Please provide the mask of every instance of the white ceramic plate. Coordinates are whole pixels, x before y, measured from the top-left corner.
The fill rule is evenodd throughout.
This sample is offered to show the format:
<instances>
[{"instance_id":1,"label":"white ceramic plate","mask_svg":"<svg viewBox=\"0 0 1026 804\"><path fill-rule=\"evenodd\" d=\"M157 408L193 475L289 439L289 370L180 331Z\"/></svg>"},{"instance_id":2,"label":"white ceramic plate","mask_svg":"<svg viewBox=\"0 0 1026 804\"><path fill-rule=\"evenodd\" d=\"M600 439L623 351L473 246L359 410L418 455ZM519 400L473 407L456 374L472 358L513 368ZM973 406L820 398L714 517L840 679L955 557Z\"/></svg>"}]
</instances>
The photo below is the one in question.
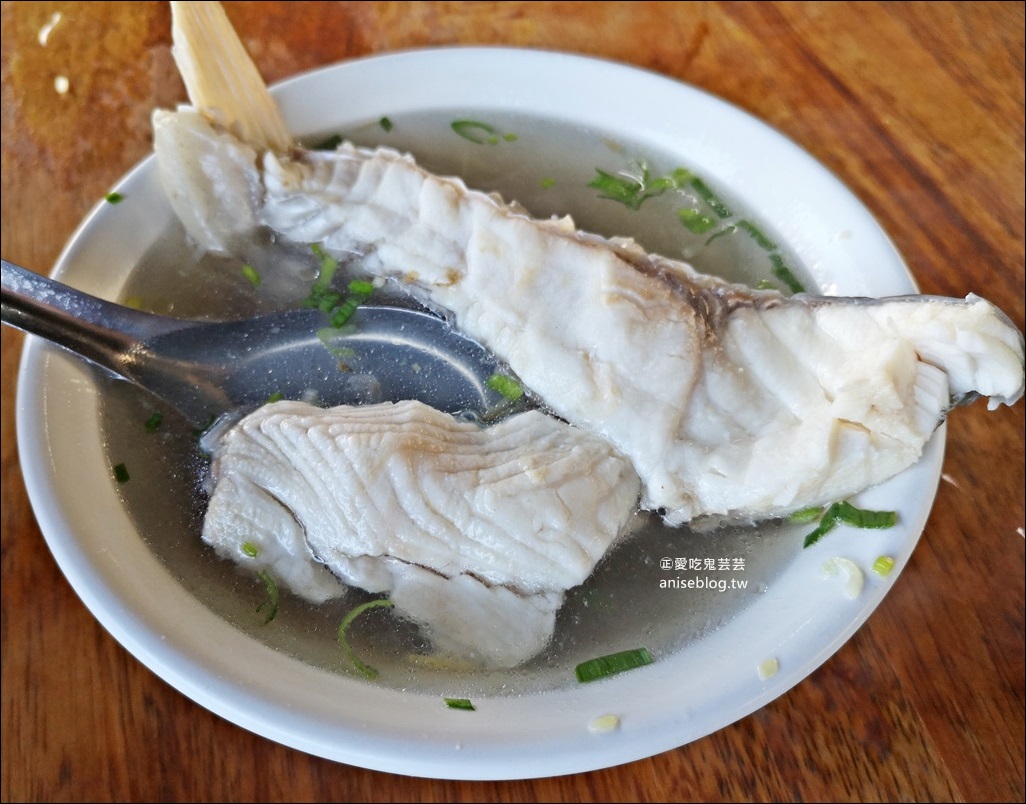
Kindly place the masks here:
<instances>
[{"instance_id":1,"label":"white ceramic plate","mask_svg":"<svg viewBox=\"0 0 1026 804\"><path fill-rule=\"evenodd\" d=\"M879 604L910 556L931 508L940 472L945 431L940 429L917 466L859 498L860 505L899 511L897 528L859 533L857 540L826 539L811 550L798 551L755 603L697 642L650 665L603 681L521 696L478 698L473 713L445 709L436 696L399 692L319 669L268 647L228 624L177 583L139 537L111 479L98 420L99 400L93 374L78 361L31 337L27 342L17 402L19 448L29 495L48 544L70 583L99 621L141 662L197 703L253 732L305 752L362 767L417 776L459 779L509 779L574 773L620 764L681 746L738 720L785 693L839 649ZM769 222L825 289L845 295L887 295L915 292L914 283L891 243L856 198L800 148L740 110L693 88L637 69L576 56L504 49L460 49L403 53L355 61L293 78L275 88L288 122L299 135L349 128L390 115L459 108L537 115L588 127L643 148L677 156L709 181L742 197L755 219ZM66 249L56 269L57 277L100 296L116 297L129 271L162 232L171 216L148 159L123 179L118 188L132 203L97 206ZM819 568L837 552L866 569L866 587L854 601L844 596L842 578L823 580ZM867 570L882 552L896 558L895 572L883 580ZM616 714L621 725L608 733L592 733L588 723L604 714ZM779 660L779 673L762 681L755 668L769 657Z\"/></svg>"}]
</instances>

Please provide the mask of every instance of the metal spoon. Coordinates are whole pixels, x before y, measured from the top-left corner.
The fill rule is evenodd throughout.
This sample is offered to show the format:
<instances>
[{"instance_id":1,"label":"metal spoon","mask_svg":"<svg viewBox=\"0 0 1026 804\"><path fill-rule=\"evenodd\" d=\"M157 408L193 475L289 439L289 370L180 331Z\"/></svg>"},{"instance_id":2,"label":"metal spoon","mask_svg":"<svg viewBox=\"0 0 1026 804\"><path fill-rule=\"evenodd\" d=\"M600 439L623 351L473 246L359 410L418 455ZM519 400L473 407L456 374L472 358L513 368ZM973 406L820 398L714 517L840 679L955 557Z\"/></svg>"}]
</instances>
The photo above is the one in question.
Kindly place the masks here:
<instances>
[{"instance_id":1,"label":"metal spoon","mask_svg":"<svg viewBox=\"0 0 1026 804\"><path fill-rule=\"evenodd\" d=\"M299 309L242 320L220 322L183 320L143 312L94 297L2 260L2 322L44 338L153 393L178 410L191 424L203 426L225 412L262 404L270 398L307 399L329 405L417 399L449 413L484 410L502 399L484 383L498 368L496 360L479 345L458 333L441 319L427 313L399 307L361 306L342 330L330 329L326 314L316 309Z\"/></svg>"}]
</instances>

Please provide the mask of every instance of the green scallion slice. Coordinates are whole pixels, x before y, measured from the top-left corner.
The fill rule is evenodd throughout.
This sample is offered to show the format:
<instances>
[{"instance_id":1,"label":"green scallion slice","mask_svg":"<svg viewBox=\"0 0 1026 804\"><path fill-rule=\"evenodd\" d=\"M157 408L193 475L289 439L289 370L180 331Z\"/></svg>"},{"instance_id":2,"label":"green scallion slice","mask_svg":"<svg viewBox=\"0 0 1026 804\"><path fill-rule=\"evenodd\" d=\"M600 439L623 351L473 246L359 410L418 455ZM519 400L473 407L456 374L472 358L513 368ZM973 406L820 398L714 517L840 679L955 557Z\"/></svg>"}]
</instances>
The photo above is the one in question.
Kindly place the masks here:
<instances>
[{"instance_id":1,"label":"green scallion slice","mask_svg":"<svg viewBox=\"0 0 1026 804\"><path fill-rule=\"evenodd\" d=\"M603 197L620 202L632 209L639 209L641 203L638 199L642 189L641 183L628 178L610 174L600 169L596 169L596 175L587 186L599 190Z\"/></svg>"},{"instance_id":2,"label":"green scallion slice","mask_svg":"<svg viewBox=\"0 0 1026 804\"><path fill-rule=\"evenodd\" d=\"M729 209L709 187L699 177L691 176L690 185L703 199L716 214L721 218L725 218L730 217L732 213Z\"/></svg>"},{"instance_id":3,"label":"green scallion slice","mask_svg":"<svg viewBox=\"0 0 1026 804\"><path fill-rule=\"evenodd\" d=\"M803 544L803 548L807 548L818 542L838 524L846 524L857 528L882 529L892 527L896 522L896 511L876 511L860 509L845 501L834 503L827 508L817 528L807 535Z\"/></svg>"},{"instance_id":4,"label":"green scallion slice","mask_svg":"<svg viewBox=\"0 0 1026 804\"><path fill-rule=\"evenodd\" d=\"M847 502L835 503L838 508L837 517L844 524L863 529L885 529L895 526L897 519L896 511L879 511L860 509Z\"/></svg>"},{"instance_id":5,"label":"green scallion slice","mask_svg":"<svg viewBox=\"0 0 1026 804\"><path fill-rule=\"evenodd\" d=\"M588 187L599 190L601 196L621 203L633 210L639 210L644 200L661 195L668 189L672 189L674 185L673 180L666 178L650 181L647 170L643 172L642 181L626 176L610 174L596 167L596 176L589 182Z\"/></svg>"},{"instance_id":6,"label":"green scallion slice","mask_svg":"<svg viewBox=\"0 0 1026 804\"><path fill-rule=\"evenodd\" d=\"M124 463L119 463L113 467L113 472L116 482L121 483L127 482L130 478L130 476L126 466Z\"/></svg>"},{"instance_id":7,"label":"green scallion slice","mask_svg":"<svg viewBox=\"0 0 1026 804\"><path fill-rule=\"evenodd\" d=\"M332 354L342 360L351 360L355 357L355 353L353 349L348 347L342 347L335 345L336 340L341 336L345 334L345 331L339 328L330 326L319 329L316 334L324 347Z\"/></svg>"},{"instance_id":8,"label":"green scallion slice","mask_svg":"<svg viewBox=\"0 0 1026 804\"><path fill-rule=\"evenodd\" d=\"M116 191L112 191L105 196L105 201L111 204L117 204L124 200L124 196L120 193Z\"/></svg>"},{"instance_id":9,"label":"green scallion slice","mask_svg":"<svg viewBox=\"0 0 1026 804\"><path fill-rule=\"evenodd\" d=\"M336 134L329 137L312 147L312 150L329 151L333 151L342 143L343 139L340 135Z\"/></svg>"},{"instance_id":10,"label":"green scallion slice","mask_svg":"<svg viewBox=\"0 0 1026 804\"><path fill-rule=\"evenodd\" d=\"M789 520L796 523L806 523L816 521L824 512L824 507L820 506L814 506L796 511L789 515Z\"/></svg>"},{"instance_id":11,"label":"green scallion slice","mask_svg":"<svg viewBox=\"0 0 1026 804\"><path fill-rule=\"evenodd\" d=\"M339 329L346 323L356 310L358 303L353 300L346 300L331 312L330 322L333 328Z\"/></svg>"},{"instance_id":12,"label":"green scallion slice","mask_svg":"<svg viewBox=\"0 0 1026 804\"><path fill-rule=\"evenodd\" d=\"M579 682L586 683L601 679L606 677L653 663L652 656L646 648L638 648L598 657L579 664L576 668L576 675Z\"/></svg>"},{"instance_id":13,"label":"green scallion slice","mask_svg":"<svg viewBox=\"0 0 1026 804\"><path fill-rule=\"evenodd\" d=\"M692 208L682 208L678 210L678 217L686 228L694 234L703 234L709 231L716 225L717 221L699 210Z\"/></svg>"},{"instance_id":14,"label":"green scallion slice","mask_svg":"<svg viewBox=\"0 0 1026 804\"><path fill-rule=\"evenodd\" d=\"M241 272L245 278L249 281L254 288L258 288L260 286L262 279L260 275L252 265L244 264L241 268Z\"/></svg>"},{"instance_id":15,"label":"green scallion slice","mask_svg":"<svg viewBox=\"0 0 1026 804\"><path fill-rule=\"evenodd\" d=\"M759 246L768 251L772 251L777 248L776 244L765 235L757 226L747 219L743 219L737 222L737 227L748 233Z\"/></svg>"},{"instance_id":16,"label":"green scallion slice","mask_svg":"<svg viewBox=\"0 0 1026 804\"><path fill-rule=\"evenodd\" d=\"M693 173L683 168L676 168L671 174L670 179L676 189L682 189L691 183L691 182L695 177Z\"/></svg>"},{"instance_id":17,"label":"green scallion slice","mask_svg":"<svg viewBox=\"0 0 1026 804\"><path fill-rule=\"evenodd\" d=\"M891 573L895 565L895 561L891 556L882 555L876 558L872 566L872 570L881 577L885 577Z\"/></svg>"},{"instance_id":18,"label":"green scallion slice","mask_svg":"<svg viewBox=\"0 0 1026 804\"><path fill-rule=\"evenodd\" d=\"M498 141L498 133L494 127L484 122L472 120L456 120L451 123L451 127L454 132L463 138L471 142L478 144L496 144Z\"/></svg>"},{"instance_id":19,"label":"green scallion slice","mask_svg":"<svg viewBox=\"0 0 1026 804\"><path fill-rule=\"evenodd\" d=\"M443 700L447 707L451 709L465 710L470 711L475 711L475 707L469 699L465 698L456 698L444 697Z\"/></svg>"},{"instance_id":20,"label":"green scallion slice","mask_svg":"<svg viewBox=\"0 0 1026 804\"><path fill-rule=\"evenodd\" d=\"M513 379L506 375L495 373L488 377L485 382L487 387L499 393L504 397L512 401L516 401L522 397L524 393L523 387Z\"/></svg>"},{"instance_id":21,"label":"green scallion slice","mask_svg":"<svg viewBox=\"0 0 1026 804\"><path fill-rule=\"evenodd\" d=\"M277 391L270 394L265 400L264 404L269 404L280 401L284 398L284 393Z\"/></svg>"},{"instance_id":22,"label":"green scallion slice","mask_svg":"<svg viewBox=\"0 0 1026 804\"><path fill-rule=\"evenodd\" d=\"M705 246L708 246L716 240L722 237L733 234L737 231L737 226L733 224L727 224L712 234L705 242Z\"/></svg>"},{"instance_id":23,"label":"green scallion slice","mask_svg":"<svg viewBox=\"0 0 1026 804\"><path fill-rule=\"evenodd\" d=\"M386 132L390 132L394 125L392 121L386 116L382 116L379 121L379 126Z\"/></svg>"},{"instance_id":24,"label":"green scallion slice","mask_svg":"<svg viewBox=\"0 0 1026 804\"><path fill-rule=\"evenodd\" d=\"M335 272L339 265L337 260L325 252L319 243L313 243L310 247L312 252L320 261L318 276L314 283L314 287L326 287L331 284Z\"/></svg>"},{"instance_id":25,"label":"green scallion slice","mask_svg":"<svg viewBox=\"0 0 1026 804\"><path fill-rule=\"evenodd\" d=\"M378 608L391 608L395 605L389 599L385 598L367 602L357 606L345 616L338 629L338 640L359 672L369 679L377 677L378 671L358 658L349 643L346 634L349 627L358 616L369 609Z\"/></svg>"},{"instance_id":26,"label":"green scallion slice","mask_svg":"<svg viewBox=\"0 0 1026 804\"><path fill-rule=\"evenodd\" d=\"M247 557L254 558L258 556L259 552L258 548L250 542L246 540L241 546L241 550Z\"/></svg>"},{"instance_id":27,"label":"green scallion slice","mask_svg":"<svg viewBox=\"0 0 1026 804\"><path fill-rule=\"evenodd\" d=\"M819 541L837 525L838 520L834 517L830 516L830 509L827 509L827 513L816 528L805 537L803 544L803 549L810 547Z\"/></svg>"},{"instance_id":28,"label":"green scallion slice","mask_svg":"<svg viewBox=\"0 0 1026 804\"><path fill-rule=\"evenodd\" d=\"M302 306L306 307L319 309L327 313L337 306L342 298L342 294L330 290L326 287L315 285L306 299L303 301Z\"/></svg>"},{"instance_id":29,"label":"green scallion slice","mask_svg":"<svg viewBox=\"0 0 1026 804\"><path fill-rule=\"evenodd\" d=\"M784 262L782 257L778 254L771 254L770 258L772 266L772 274L778 279L788 286L793 293L803 293L805 289L803 285Z\"/></svg>"},{"instance_id":30,"label":"green scallion slice","mask_svg":"<svg viewBox=\"0 0 1026 804\"><path fill-rule=\"evenodd\" d=\"M156 411L149 416L144 425L146 432L152 433L159 429L162 423L162 412Z\"/></svg>"},{"instance_id":31,"label":"green scallion slice","mask_svg":"<svg viewBox=\"0 0 1026 804\"><path fill-rule=\"evenodd\" d=\"M352 280L348 286L349 293L357 294L363 296L370 296L374 292L375 288L372 282L361 280Z\"/></svg>"},{"instance_id":32,"label":"green scallion slice","mask_svg":"<svg viewBox=\"0 0 1026 804\"><path fill-rule=\"evenodd\" d=\"M279 610L279 590L277 585L273 579L266 570L262 570L258 573L258 577L263 583L265 588L266 596L264 600L257 606L256 611L261 611L265 606L269 606L269 612L263 624L267 624L274 620Z\"/></svg>"}]
</instances>

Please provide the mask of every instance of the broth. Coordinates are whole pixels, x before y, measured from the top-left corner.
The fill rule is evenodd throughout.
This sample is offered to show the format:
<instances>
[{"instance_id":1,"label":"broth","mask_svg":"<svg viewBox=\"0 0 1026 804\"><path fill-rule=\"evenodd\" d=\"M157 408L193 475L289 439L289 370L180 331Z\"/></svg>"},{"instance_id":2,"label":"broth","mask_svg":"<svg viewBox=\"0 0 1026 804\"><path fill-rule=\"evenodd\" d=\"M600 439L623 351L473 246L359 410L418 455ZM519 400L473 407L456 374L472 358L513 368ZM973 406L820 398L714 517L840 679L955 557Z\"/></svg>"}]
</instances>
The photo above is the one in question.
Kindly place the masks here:
<instances>
[{"instance_id":1,"label":"broth","mask_svg":"<svg viewBox=\"0 0 1026 804\"><path fill-rule=\"evenodd\" d=\"M361 658L381 672L374 683L426 693L475 695L524 694L575 683L574 666L591 657L645 645L655 658L684 648L746 609L800 550L801 535L795 528L775 522L708 532L664 526L656 517L638 513L632 533L617 542L584 584L568 591L551 643L541 654L515 670L492 671L426 660L430 647L413 626L384 611L370 612L354 621L348 639ZM692 187L673 188L643 201L638 209L605 197L589 185L599 169L613 175L625 169L661 179L683 166L674 159L558 121L455 109L394 118L387 132L378 120L344 133L330 131L307 139L310 144L337 133L360 145L385 145L412 153L423 167L440 175L459 175L470 187L498 192L505 200L519 202L537 218L571 213L579 229L607 236L630 235L649 251L689 261L700 271L755 286L768 281L783 289L773 266L785 263L809 289L814 285L794 256L778 249L775 234L759 224L762 241L742 226L741 201L714 189L730 215L713 217L716 227L699 234L682 225L677 209L703 203ZM353 589L344 598L314 606L282 590L279 614L269 625L255 609L265 595L261 582L204 546L199 536L205 504L206 461L197 448L196 434L171 410L160 410L164 422L154 433L146 432L144 424L157 409L151 399L128 384L103 378L102 426L112 464L125 463L132 479L119 487L127 511L168 571L209 609L258 641L314 666L360 678L337 642L337 626L352 607L372 597ZM307 296L318 262L310 250L264 238L251 244L243 259L226 259L197 254L174 222L125 283L122 298L152 311L186 318L239 317L296 305ZM459 119L481 120L494 132L494 142L476 143L456 135L450 123ZM256 289L240 274L243 261L255 265L263 280ZM393 628L382 629L383 617L390 618Z\"/></svg>"}]
</instances>

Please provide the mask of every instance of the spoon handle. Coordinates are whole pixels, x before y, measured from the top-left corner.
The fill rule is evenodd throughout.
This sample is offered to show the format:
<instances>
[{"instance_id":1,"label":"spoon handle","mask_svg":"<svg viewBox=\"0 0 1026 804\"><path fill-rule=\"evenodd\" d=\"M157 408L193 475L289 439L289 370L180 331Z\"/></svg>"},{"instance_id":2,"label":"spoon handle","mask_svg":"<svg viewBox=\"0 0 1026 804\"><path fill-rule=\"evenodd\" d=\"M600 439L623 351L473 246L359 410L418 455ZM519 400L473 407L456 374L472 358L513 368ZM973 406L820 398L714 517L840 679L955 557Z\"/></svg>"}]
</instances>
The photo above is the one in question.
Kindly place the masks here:
<instances>
[{"instance_id":1,"label":"spoon handle","mask_svg":"<svg viewBox=\"0 0 1026 804\"><path fill-rule=\"evenodd\" d=\"M85 293L2 259L2 322L44 338L123 376L126 372L126 362L142 343L152 337L182 327L180 322L119 305Z\"/></svg>"}]
</instances>

